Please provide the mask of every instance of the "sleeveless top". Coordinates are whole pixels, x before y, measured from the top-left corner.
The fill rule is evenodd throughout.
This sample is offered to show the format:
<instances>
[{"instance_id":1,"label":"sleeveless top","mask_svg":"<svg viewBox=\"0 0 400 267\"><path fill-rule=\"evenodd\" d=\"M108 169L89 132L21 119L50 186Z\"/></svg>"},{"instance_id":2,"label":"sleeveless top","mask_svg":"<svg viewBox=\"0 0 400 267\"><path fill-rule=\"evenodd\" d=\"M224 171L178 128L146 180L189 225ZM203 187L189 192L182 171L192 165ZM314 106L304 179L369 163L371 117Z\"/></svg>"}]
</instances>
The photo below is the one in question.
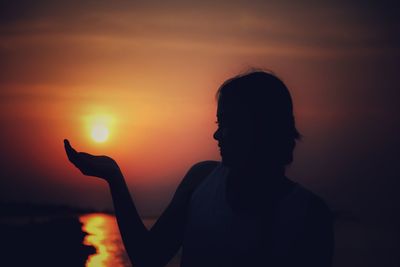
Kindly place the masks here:
<instances>
[{"instance_id":1,"label":"sleeveless top","mask_svg":"<svg viewBox=\"0 0 400 267\"><path fill-rule=\"evenodd\" d=\"M254 266L262 261L262 266L273 266L273 262L280 262L289 256L291 247L298 231L302 228L307 208L307 190L297 184L283 199L278 206L277 213L266 222L249 216L242 216L235 213L227 202L226 195L226 182L229 169L220 163L195 190L191 197L183 243L181 267L242 266Z\"/></svg>"}]
</instances>

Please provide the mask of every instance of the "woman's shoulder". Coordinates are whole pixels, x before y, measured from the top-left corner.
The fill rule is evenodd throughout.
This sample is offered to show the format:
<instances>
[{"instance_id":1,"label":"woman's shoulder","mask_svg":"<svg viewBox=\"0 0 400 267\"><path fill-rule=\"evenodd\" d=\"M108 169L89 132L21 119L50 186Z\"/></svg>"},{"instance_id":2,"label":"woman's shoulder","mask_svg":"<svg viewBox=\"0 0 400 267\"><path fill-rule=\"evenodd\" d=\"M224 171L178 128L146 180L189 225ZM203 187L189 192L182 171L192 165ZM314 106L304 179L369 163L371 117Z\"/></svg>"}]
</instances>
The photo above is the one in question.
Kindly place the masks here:
<instances>
[{"instance_id":1,"label":"woman's shoulder","mask_svg":"<svg viewBox=\"0 0 400 267\"><path fill-rule=\"evenodd\" d=\"M331 209L325 200L321 196L302 185L296 182L293 190L291 198L291 202L300 204L304 207L304 211L308 216L313 215L317 215L325 217L332 217L333 215Z\"/></svg>"},{"instance_id":2,"label":"woman's shoulder","mask_svg":"<svg viewBox=\"0 0 400 267\"><path fill-rule=\"evenodd\" d=\"M222 163L218 161L209 160L205 160L207 161L201 161L194 164L193 165L191 168L191 170L196 171L209 171L213 169Z\"/></svg>"},{"instance_id":3,"label":"woman's shoulder","mask_svg":"<svg viewBox=\"0 0 400 267\"><path fill-rule=\"evenodd\" d=\"M199 184L201 184L208 175L213 172L213 170L221 164L217 161L213 161L209 160L211 161L203 161L195 163L188 171L183 179L180 184L177 191L182 192L192 192L197 188Z\"/></svg>"}]
</instances>

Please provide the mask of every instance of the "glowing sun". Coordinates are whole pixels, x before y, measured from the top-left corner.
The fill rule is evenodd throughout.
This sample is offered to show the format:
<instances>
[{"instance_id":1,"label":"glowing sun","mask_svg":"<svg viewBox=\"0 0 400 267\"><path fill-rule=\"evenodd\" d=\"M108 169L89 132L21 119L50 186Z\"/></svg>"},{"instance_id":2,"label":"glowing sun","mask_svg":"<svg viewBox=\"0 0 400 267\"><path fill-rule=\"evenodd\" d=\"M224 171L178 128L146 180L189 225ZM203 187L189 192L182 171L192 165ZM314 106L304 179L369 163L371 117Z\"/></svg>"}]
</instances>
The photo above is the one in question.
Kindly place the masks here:
<instances>
[{"instance_id":1,"label":"glowing sun","mask_svg":"<svg viewBox=\"0 0 400 267\"><path fill-rule=\"evenodd\" d=\"M108 115L103 115L98 114L94 115L90 115L85 117L85 123L91 140L97 143L103 143L109 140L110 136L110 133L113 127L114 123L114 119L112 116Z\"/></svg>"},{"instance_id":2,"label":"glowing sun","mask_svg":"<svg viewBox=\"0 0 400 267\"><path fill-rule=\"evenodd\" d=\"M100 124L97 124L93 126L91 130L91 136L94 141L99 142L104 142L108 139L109 133L109 132L108 128L104 125Z\"/></svg>"}]
</instances>

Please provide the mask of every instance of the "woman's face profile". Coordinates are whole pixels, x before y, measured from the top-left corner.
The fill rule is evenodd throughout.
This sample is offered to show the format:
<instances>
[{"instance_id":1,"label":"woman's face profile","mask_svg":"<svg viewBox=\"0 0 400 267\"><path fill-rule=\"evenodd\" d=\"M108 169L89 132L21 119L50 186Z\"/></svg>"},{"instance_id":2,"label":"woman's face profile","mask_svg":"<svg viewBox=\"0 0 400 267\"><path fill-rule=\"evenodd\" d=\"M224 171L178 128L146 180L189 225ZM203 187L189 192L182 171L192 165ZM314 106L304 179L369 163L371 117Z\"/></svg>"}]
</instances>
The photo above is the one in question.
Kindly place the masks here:
<instances>
[{"instance_id":1,"label":"woman's face profile","mask_svg":"<svg viewBox=\"0 0 400 267\"><path fill-rule=\"evenodd\" d=\"M245 111L240 108L233 105L228 105L220 101L217 111L217 123L218 127L213 136L216 141L217 139L221 157L223 163L228 166L239 165L244 163L252 157L254 146L254 129L252 119L247 115Z\"/></svg>"}]
</instances>

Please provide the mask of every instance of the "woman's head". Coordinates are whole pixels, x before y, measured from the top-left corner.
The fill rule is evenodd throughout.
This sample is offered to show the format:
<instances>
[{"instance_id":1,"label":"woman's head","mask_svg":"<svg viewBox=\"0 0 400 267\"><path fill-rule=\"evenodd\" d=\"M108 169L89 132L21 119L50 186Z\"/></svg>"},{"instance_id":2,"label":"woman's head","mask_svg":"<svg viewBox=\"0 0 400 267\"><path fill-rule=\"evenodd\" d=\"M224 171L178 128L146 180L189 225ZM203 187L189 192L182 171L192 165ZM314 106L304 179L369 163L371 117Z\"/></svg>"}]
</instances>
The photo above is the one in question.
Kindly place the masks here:
<instances>
[{"instance_id":1,"label":"woman's head","mask_svg":"<svg viewBox=\"0 0 400 267\"><path fill-rule=\"evenodd\" d=\"M300 135L295 126L291 96L287 88L283 82L273 74L262 71L255 71L234 77L225 81L217 91L218 108L217 112L218 122L218 128L214 135L220 147L223 162L228 165L244 164L248 161L262 161L283 166L291 163L293 159L292 155L296 142Z\"/></svg>"}]
</instances>

